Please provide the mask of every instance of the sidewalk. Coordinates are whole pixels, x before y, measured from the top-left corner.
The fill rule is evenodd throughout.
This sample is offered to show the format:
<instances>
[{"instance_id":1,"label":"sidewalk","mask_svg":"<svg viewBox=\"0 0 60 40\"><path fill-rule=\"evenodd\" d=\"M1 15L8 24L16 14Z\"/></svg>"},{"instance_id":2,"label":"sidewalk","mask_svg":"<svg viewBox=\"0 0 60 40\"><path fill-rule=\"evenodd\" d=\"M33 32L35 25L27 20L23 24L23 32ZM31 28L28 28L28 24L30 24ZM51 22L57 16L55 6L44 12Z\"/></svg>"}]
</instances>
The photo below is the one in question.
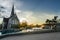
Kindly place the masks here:
<instances>
[{"instance_id":1,"label":"sidewalk","mask_svg":"<svg viewBox=\"0 0 60 40\"><path fill-rule=\"evenodd\" d=\"M9 36L10 36L14 35L12 36L16 35L20 35L31 34L43 33L49 33L54 31L55 30L47 29L43 29L39 31L38 31L26 32L21 32L23 31L17 32L10 33L2 34L1 33L0 38L3 38Z\"/></svg>"}]
</instances>

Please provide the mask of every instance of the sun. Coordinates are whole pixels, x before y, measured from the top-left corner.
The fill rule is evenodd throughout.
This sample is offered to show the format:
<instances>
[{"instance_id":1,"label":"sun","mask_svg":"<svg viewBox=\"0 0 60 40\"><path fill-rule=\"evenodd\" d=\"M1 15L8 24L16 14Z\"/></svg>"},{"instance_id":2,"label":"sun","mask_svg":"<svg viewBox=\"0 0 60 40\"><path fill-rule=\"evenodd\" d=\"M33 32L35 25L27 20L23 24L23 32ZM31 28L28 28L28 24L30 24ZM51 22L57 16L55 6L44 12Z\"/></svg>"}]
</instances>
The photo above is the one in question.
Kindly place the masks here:
<instances>
[{"instance_id":1,"label":"sun","mask_svg":"<svg viewBox=\"0 0 60 40\"><path fill-rule=\"evenodd\" d=\"M29 21L25 18L20 18L20 22L24 22L24 21L28 22Z\"/></svg>"}]
</instances>

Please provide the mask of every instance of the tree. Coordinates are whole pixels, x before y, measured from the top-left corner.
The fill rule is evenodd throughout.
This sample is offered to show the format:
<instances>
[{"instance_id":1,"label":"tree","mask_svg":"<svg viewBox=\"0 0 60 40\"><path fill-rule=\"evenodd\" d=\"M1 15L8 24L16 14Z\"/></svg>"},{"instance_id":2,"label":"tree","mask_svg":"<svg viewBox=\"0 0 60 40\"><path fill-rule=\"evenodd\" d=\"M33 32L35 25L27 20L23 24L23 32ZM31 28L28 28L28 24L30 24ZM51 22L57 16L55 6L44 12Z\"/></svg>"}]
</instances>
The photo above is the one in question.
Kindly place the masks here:
<instances>
[{"instance_id":1,"label":"tree","mask_svg":"<svg viewBox=\"0 0 60 40\"><path fill-rule=\"evenodd\" d=\"M50 20L48 19L47 18L46 23L50 23Z\"/></svg>"},{"instance_id":2,"label":"tree","mask_svg":"<svg viewBox=\"0 0 60 40\"><path fill-rule=\"evenodd\" d=\"M25 20L24 22L22 22L21 26L25 28L26 29L28 24L27 23Z\"/></svg>"},{"instance_id":3,"label":"tree","mask_svg":"<svg viewBox=\"0 0 60 40\"><path fill-rule=\"evenodd\" d=\"M54 16L54 20L57 20L57 17L59 16Z\"/></svg>"},{"instance_id":4,"label":"tree","mask_svg":"<svg viewBox=\"0 0 60 40\"><path fill-rule=\"evenodd\" d=\"M35 26L37 27L41 27L41 25L36 24Z\"/></svg>"}]
</instances>

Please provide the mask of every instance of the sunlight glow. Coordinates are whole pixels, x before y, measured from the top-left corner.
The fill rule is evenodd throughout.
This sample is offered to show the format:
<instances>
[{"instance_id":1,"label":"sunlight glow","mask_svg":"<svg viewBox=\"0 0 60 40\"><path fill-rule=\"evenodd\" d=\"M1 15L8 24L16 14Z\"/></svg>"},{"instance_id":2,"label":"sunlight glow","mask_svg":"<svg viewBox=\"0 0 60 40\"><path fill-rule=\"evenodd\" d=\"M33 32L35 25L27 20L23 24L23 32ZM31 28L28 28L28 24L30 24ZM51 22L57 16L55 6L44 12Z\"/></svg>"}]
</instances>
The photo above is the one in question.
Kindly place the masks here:
<instances>
[{"instance_id":1,"label":"sunlight glow","mask_svg":"<svg viewBox=\"0 0 60 40\"><path fill-rule=\"evenodd\" d=\"M28 22L29 21L25 18L20 18L20 22L24 22L24 21Z\"/></svg>"}]
</instances>

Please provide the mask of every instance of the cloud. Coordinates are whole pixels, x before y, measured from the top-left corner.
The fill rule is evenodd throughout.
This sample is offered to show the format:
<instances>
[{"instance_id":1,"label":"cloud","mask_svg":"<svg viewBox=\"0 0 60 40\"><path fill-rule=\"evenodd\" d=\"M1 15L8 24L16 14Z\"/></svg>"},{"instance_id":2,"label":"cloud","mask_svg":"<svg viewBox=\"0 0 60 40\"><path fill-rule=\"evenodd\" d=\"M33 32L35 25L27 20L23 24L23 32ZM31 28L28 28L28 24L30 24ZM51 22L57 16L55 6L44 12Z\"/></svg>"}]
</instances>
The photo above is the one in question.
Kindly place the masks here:
<instances>
[{"instance_id":1,"label":"cloud","mask_svg":"<svg viewBox=\"0 0 60 40\"><path fill-rule=\"evenodd\" d=\"M0 0L0 5L6 9L0 9L0 10L3 10L1 11L2 16L6 17L7 16L8 17L10 13L10 10L11 10L12 0ZM2 11L4 11L3 13ZM8 16L7 15L8 15Z\"/></svg>"},{"instance_id":2,"label":"cloud","mask_svg":"<svg viewBox=\"0 0 60 40\"><path fill-rule=\"evenodd\" d=\"M11 12L11 9L14 2L14 6L16 10L18 7L20 8L21 5L24 4L21 2L16 0L0 0L0 5L5 8L3 11L4 11L3 13L1 12L2 16L9 17ZM2 10L2 9L1 9Z\"/></svg>"},{"instance_id":3,"label":"cloud","mask_svg":"<svg viewBox=\"0 0 60 40\"><path fill-rule=\"evenodd\" d=\"M0 18L5 17L9 17L11 13L12 5L14 2L14 6L16 10L18 5L20 7L22 3L22 2L15 0L0 0L0 7L0 11L1 9L0 13L0 15L1 13ZM1 23L2 18L0 21ZM3 8L1 8L1 7L5 7Z\"/></svg>"},{"instance_id":4,"label":"cloud","mask_svg":"<svg viewBox=\"0 0 60 40\"><path fill-rule=\"evenodd\" d=\"M5 6L3 7L9 8L11 5L13 0L0 0L0 5Z\"/></svg>"},{"instance_id":5,"label":"cloud","mask_svg":"<svg viewBox=\"0 0 60 40\"><path fill-rule=\"evenodd\" d=\"M27 22L30 24L41 24L45 23L46 19L51 19L56 15L52 13L52 14L45 12L47 13L41 12L36 12L36 13L32 11L24 11L18 10L18 12L16 12L18 16L18 17L20 21L23 17L24 18L29 21Z\"/></svg>"},{"instance_id":6,"label":"cloud","mask_svg":"<svg viewBox=\"0 0 60 40\"><path fill-rule=\"evenodd\" d=\"M52 19L56 14L55 15L52 11L51 14L47 12L40 12L28 11L30 10L27 11L19 10L20 6L24 5L22 4L24 3L16 0L0 0L0 5L4 7L5 9L2 10L6 12L2 13L1 12L2 16L9 17L10 15L13 2L14 2L15 10L16 13L20 21L23 17L24 18L29 21L28 22L30 25L31 23L36 24L40 24L44 23L46 19Z\"/></svg>"}]
</instances>

